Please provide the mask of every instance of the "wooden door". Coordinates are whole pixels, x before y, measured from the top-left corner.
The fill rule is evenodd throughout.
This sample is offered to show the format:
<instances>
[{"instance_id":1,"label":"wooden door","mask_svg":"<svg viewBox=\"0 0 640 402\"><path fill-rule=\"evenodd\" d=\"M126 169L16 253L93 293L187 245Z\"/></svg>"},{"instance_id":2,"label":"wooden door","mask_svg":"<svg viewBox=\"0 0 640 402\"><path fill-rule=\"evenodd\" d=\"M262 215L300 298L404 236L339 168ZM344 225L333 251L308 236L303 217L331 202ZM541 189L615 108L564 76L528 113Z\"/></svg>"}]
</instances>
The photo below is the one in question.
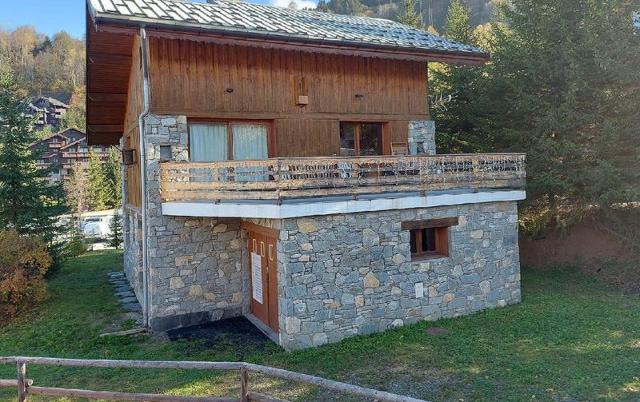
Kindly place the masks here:
<instances>
[{"instance_id":1,"label":"wooden door","mask_svg":"<svg viewBox=\"0 0 640 402\"><path fill-rule=\"evenodd\" d=\"M248 236L249 263L250 275L250 308L253 315L276 332L278 332L278 302L277 279L277 266L276 237L258 230L247 230Z\"/></svg>"}]
</instances>

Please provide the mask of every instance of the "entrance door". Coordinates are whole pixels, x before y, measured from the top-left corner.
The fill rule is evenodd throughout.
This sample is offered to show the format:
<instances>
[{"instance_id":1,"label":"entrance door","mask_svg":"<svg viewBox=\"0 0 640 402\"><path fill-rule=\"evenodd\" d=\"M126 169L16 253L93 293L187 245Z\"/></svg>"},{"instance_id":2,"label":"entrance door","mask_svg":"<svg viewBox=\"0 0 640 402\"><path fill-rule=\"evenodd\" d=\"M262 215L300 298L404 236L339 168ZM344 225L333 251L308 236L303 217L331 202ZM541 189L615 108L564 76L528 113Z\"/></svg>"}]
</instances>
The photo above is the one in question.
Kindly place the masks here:
<instances>
[{"instance_id":1,"label":"entrance door","mask_svg":"<svg viewBox=\"0 0 640 402\"><path fill-rule=\"evenodd\" d=\"M278 325L278 305L276 235L260 230L253 229L247 229L248 237L249 264L250 274L250 309L252 314L277 333L279 328Z\"/></svg>"}]
</instances>

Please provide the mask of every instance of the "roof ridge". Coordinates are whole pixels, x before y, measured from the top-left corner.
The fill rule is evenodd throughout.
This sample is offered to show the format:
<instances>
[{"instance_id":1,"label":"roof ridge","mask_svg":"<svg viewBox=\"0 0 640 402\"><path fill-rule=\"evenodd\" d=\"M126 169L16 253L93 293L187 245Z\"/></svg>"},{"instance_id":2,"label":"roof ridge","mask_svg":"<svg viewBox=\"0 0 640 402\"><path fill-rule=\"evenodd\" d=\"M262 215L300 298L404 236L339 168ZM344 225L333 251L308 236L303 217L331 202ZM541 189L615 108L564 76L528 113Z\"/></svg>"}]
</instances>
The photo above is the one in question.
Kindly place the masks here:
<instances>
[{"instance_id":1,"label":"roof ridge","mask_svg":"<svg viewBox=\"0 0 640 402\"><path fill-rule=\"evenodd\" d=\"M213 0L209 3L199 3L176 0L137 0L133 1L111 0L88 0L91 18L135 24L144 24L162 26L172 29L187 29L208 30L225 34L245 36L261 36L271 40L278 40L282 39L307 43L311 41L324 42L334 45L365 47L383 47L413 51L457 54L480 60L486 60L489 56L481 49L441 37L432 33L386 19L328 13L314 10L296 10L270 5L249 3L230 0Z\"/></svg>"}]
</instances>

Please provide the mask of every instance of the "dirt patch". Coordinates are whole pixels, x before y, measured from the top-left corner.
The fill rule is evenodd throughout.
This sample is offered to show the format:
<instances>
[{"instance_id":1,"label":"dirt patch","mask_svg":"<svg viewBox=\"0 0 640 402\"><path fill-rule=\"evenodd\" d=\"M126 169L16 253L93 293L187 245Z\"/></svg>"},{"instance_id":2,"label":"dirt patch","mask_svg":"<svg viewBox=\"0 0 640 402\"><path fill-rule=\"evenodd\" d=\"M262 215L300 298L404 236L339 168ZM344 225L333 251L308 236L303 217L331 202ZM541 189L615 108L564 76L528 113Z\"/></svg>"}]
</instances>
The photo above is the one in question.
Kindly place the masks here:
<instances>
[{"instance_id":1,"label":"dirt patch","mask_svg":"<svg viewBox=\"0 0 640 402\"><path fill-rule=\"evenodd\" d=\"M640 293L640 259L619 236L614 235L595 219L588 219L571 227L564 231L550 230L543 237L535 239L525 238L520 238L520 259L523 266L544 270L562 266L573 266L578 267L586 274L618 287L629 292Z\"/></svg>"},{"instance_id":2,"label":"dirt patch","mask_svg":"<svg viewBox=\"0 0 640 402\"><path fill-rule=\"evenodd\" d=\"M191 349L196 348L200 350L225 351L233 350L241 361L246 355L264 351L269 347L273 347L273 342L249 321L243 317L237 317L199 325L166 331L167 336L171 341L182 340L194 340L199 341L192 344Z\"/></svg>"}]
</instances>

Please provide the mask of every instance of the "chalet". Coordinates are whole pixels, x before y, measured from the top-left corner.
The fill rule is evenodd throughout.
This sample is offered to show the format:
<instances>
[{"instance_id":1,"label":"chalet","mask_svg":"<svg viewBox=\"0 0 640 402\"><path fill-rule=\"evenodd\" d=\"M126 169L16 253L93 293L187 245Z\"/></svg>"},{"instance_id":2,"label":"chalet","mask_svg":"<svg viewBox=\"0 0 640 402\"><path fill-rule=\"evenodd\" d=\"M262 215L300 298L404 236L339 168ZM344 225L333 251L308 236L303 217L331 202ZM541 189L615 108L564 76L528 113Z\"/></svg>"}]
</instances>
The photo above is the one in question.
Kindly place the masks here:
<instances>
[{"instance_id":1,"label":"chalet","mask_svg":"<svg viewBox=\"0 0 640 402\"><path fill-rule=\"evenodd\" d=\"M517 225L517 201L524 199L525 159L523 154L437 155L434 125L427 106L427 62L484 63L490 57L483 51L387 20L302 11L223 0L213 0L206 4L174 0L87 0L88 144L122 144L124 161L125 272L143 306L145 324L157 331L243 315L289 351L426 320L451 317L520 302L520 282Z\"/></svg>"},{"instance_id":2,"label":"chalet","mask_svg":"<svg viewBox=\"0 0 640 402\"><path fill-rule=\"evenodd\" d=\"M94 152L99 156L101 160L106 160L108 156L108 147L100 145L94 146L88 146L85 133L75 128L68 128L37 141L29 146L31 149L39 153L39 157L36 164L38 168L45 168L50 170L49 179L50 182L59 182L63 180L71 174L74 164L79 163L89 163L90 152Z\"/></svg>"},{"instance_id":3,"label":"chalet","mask_svg":"<svg viewBox=\"0 0 640 402\"><path fill-rule=\"evenodd\" d=\"M58 129L61 120L69 107L69 105L55 98L44 96L40 96L27 105L27 109L26 114L34 118L35 119L33 130L40 130L47 126L51 126Z\"/></svg>"}]
</instances>

